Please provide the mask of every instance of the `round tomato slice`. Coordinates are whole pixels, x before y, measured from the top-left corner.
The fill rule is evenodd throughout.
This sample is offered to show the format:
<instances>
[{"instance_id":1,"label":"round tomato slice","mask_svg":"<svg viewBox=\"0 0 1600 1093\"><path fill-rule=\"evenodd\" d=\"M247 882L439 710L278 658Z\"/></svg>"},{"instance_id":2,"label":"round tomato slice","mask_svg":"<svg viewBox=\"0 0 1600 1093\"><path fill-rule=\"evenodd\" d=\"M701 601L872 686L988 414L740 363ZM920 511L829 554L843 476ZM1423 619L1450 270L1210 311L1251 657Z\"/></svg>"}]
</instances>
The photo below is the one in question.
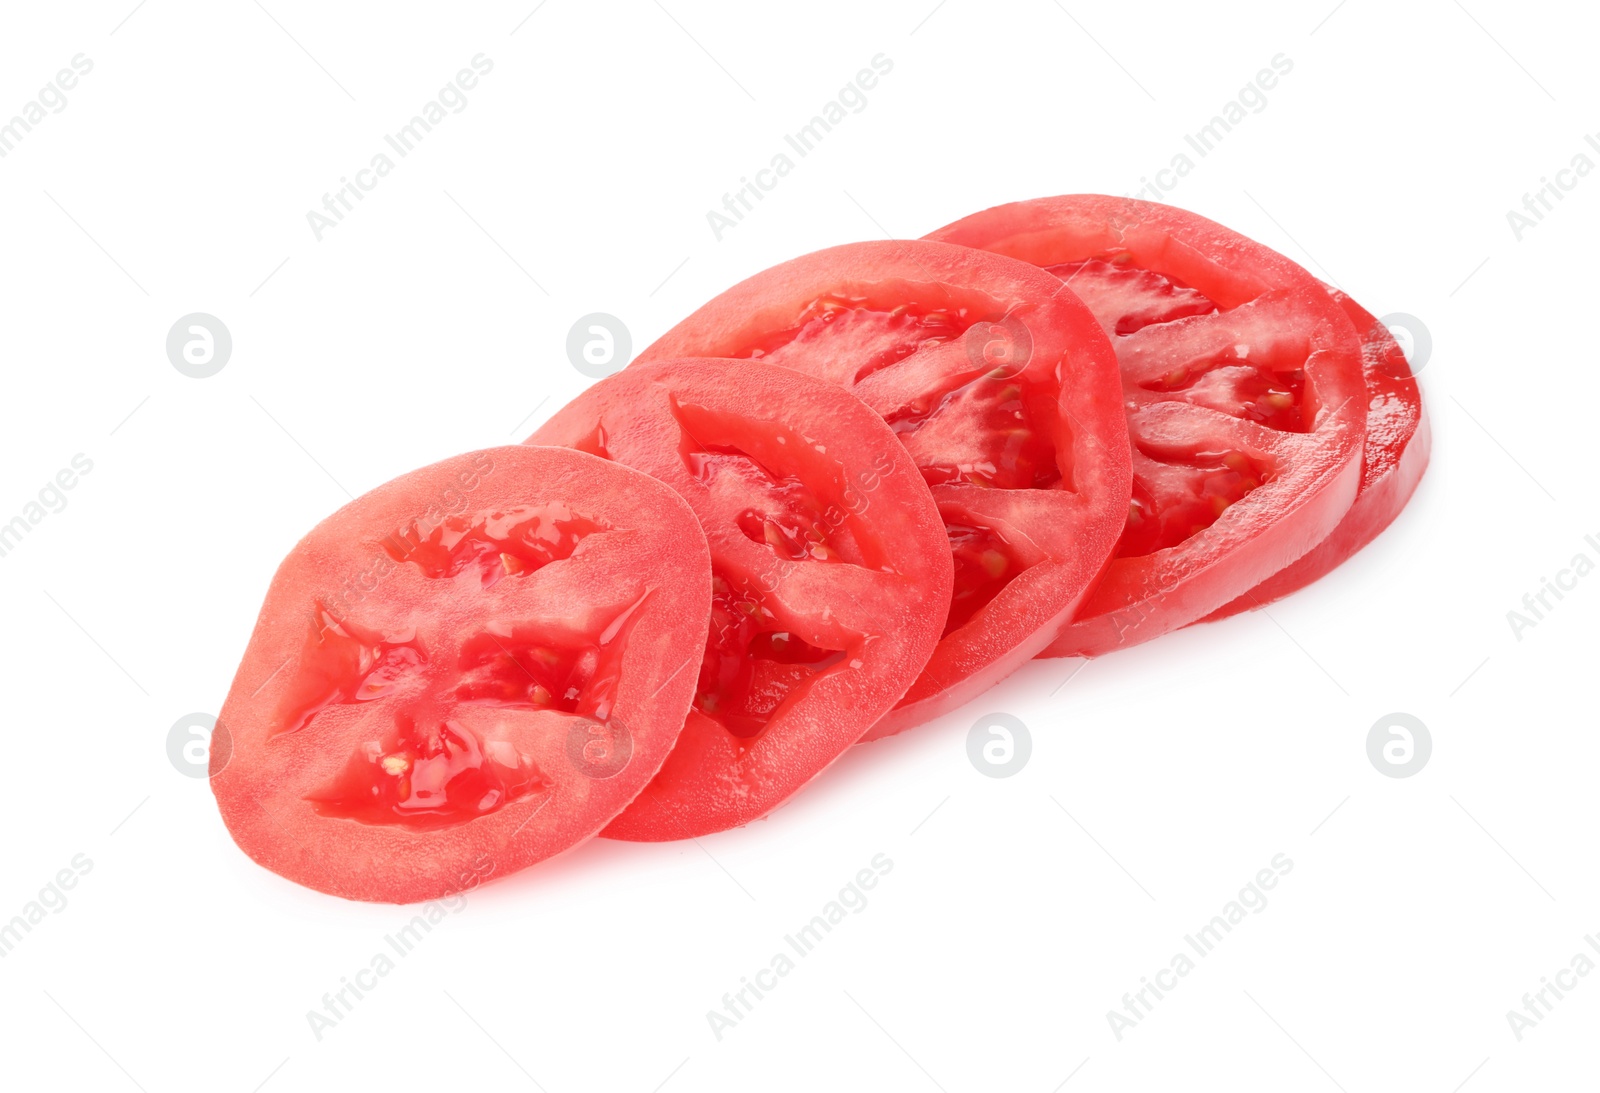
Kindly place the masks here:
<instances>
[{"instance_id":1,"label":"round tomato slice","mask_svg":"<svg viewBox=\"0 0 1600 1093\"><path fill-rule=\"evenodd\" d=\"M1428 464L1432 435L1417 385L1404 352L1386 327L1345 293L1329 288L1330 295L1340 305L1363 336L1364 369L1367 392L1367 430L1359 491L1354 503L1331 534L1301 558L1235 600L1200 621L1212 621L1270 603L1304 587L1323 576L1377 537L1409 502Z\"/></svg>"},{"instance_id":2,"label":"round tomato slice","mask_svg":"<svg viewBox=\"0 0 1600 1093\"><path fill-rule=\"evenodd\" d=\"M625 807L656 773L679 735L709 623L711 574L709 552L694 515L675 493L645 475L578 451L512 446L463 455L402 476L351 502L313 529L279 566L219 721L211 758L211 784L231 836L252 859L292 881L345 898L404 903L441 897L525 867L592 836Z\"/></svg>"},{"instance_id":3,"label":"round tomato slice","mask_svg":"<svg viewBox=\"0 0 1600 1093\"><path fill-rule=\"evenodd\" d=\"M572 446L643 470L683 495L699 518L713 555L713 618L686 727L658 777L603 833L621 839L652 841L698 836L747 823L778 805L838 757L901 698L934 649L950 602L952 565L937 511L919 473L891 430L857 399L837 388L781 368L720 360L678 360L625 369L590 388L541 427L529 442Z\"/></svg>"},{"instance_id":4,"label":"round tomato slice","mask_svg":"<svg viewBox=\"0 0 1600 1093\"><path fill-rule=\"evenodd\" d=\"M675 327L642 354L641 361L698 353L760 359L847 387L887 422L915 461L939 506L955 568L954 592L940 643L915 686L864 739L890 735L964 703L1038 653L1072 615L1107 566L1126 516L1130 487L1129 447L1116 358L1094 317L1058 280L1025 263L943 243L884 241L833 247L769 269L728 290Z\"/></svg>"},{"instance_id":5,"label":"round tomato slice","mask_svg":"<svg viewBox=\"0 0 1600 1093\"><path fill-rule=\"evenodd\" d=\"M1367 412L1360 342L1352 323L1315 278L1285 257L1197 215L1139 200L1082 195L1033 200L986 210L937 231L929 237L986 249L1038 265L1060 277L1088 305L1111 336L1121 370L1133 459L1133 492L1115 559L1101 582L1045 656L1096 655L1156 637L1207 615L1281 570L1325 538L1350 508L1359 484Z\"/></svg>"}]
</instances>

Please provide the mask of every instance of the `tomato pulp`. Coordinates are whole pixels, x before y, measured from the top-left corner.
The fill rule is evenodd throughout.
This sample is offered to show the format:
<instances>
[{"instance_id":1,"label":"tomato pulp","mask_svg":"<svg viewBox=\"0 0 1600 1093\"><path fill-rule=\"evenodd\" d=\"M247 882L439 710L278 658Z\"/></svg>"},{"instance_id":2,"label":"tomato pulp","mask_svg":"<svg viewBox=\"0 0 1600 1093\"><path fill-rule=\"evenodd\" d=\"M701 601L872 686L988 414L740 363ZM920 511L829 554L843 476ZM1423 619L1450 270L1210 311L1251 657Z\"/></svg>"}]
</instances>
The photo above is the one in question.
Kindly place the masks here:
<instances>
[{"instance_id":1,"label":"tomato pulp","mask_svg":"<svg viewBox=\"0 0 1600 1093\"><path fill-rule=\"evenodd\" d=\"M1364 370L1367 393L1367 431L1359 490L1355 501L1335 529L1314 548L1281 571L1200 621L1213 621L1275 601L1318 580L1377 537L1409 502L1428 464L1432 433L1406 355L1387 328L1345 293L1331 288L1330 293L1362 334Z\"/></svg>"},{"instance_id":2,"label":"tomato pulp","mask_svg":"<svg viewBox=\"0 0 1600 1093\"><path fill-rule=\"evenodd\" d=\"M594 835L629 803L659 769L682 728L708 626L711 580L709 551L692 512L671 490L636 471L569 449L513 446L462 455L403 476L351 502L312 530L279 567L218 723L231 748L212 747L211 784L233 839L258 863L302 885L349 898L401 903L437 898L527 866Z\"/></svg>"},{"instance_id":3,"label":"tomato pulp","mask_svg":"<svg viewBox=\"0 0 1600 1093\"><path fill-rule=\"evenodd\" d=\"M931 238L989 250L1040 266L1061 278L1093 311L1111 337L1121 369L1133 463L1132 495L1116 556L1105 577L1044 655L1096 655L1147 640L1211 614L1277 573L1327 537L1349 511L1359 486L1367 410L1360 341L1352 322L1312 275L1271 250L1192 213L1133 199L1080 195L1021 202L980 212L932 233Z\"/></svg>"},{"instance_id":4,"label":"tomato pulp","mask_svg":"<svg viewBox=\"0 0 1600 1093\"><path fill-rule=\"evenodd\" d=\"M690 359L631 367L591 387L539 429L528 442L571 446L647 472L685 497L701 522L713 559L713 620L693 687L695 697L682 736L654 781L603 833L613 838L653 841L699 836L747 823L781 803L839 756L902 697L929 658L949 608L953 567L938 513L918 472L891 429L849 393L785 369L746 362Z\"/></svg>"},{"instance_id":5,"label":"tomato pulp","mask_svg":"<svg viewBox=\"0 0 1600 1093\"><path fill-rule=\"evenodd\" d=\"M975 696L1044 648L1105 570L1125 519L1130 487L1129 448L1116 359L1095 318L1059 281L1022 262L940 243L887 241L832 247L761 272L715 298L644 351L640 362L693 354L749 359L783 366L847 388L886 421L914 460L938 505L955 570L954 590L938 646L916 684L866 739L887 736L952 708Z\"/></svg>"}]
</instances>

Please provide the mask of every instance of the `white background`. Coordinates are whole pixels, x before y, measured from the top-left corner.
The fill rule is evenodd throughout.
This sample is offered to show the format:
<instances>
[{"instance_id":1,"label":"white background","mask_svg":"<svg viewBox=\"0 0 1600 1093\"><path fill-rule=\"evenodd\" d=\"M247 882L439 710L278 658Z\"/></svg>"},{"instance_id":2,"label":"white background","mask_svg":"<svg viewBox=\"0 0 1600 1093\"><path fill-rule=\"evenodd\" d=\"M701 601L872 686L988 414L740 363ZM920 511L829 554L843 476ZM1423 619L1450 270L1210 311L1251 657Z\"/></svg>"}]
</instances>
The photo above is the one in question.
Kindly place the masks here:
<instances>
[{"instance_id":1,"label":"white background","mask_svg":"<svg viewBox=\"0 0 1600 1093\"><path fill-rule=\"evenodd\" d=\"M95 468L0 566L0 656L9 695L0 920L19 912L78 853L93 869L0 963L0 1081L13 1088L208 1090L387 1088L1057 1090L1526 1090L1592 1084L1600 975L1588 977L1518 1042L1505 1017L1597 934L1594 667L1600 576L1587 578L1518 641L1505 616L1600 533L1593 484L1594 253L1600 177L1589 176L1519 242L1505 216L1600 131L1592 15L1497 0L1289 4L881 3L544 2L338 6L295 0L10 5L0 19L0 119L19 109L80 51L94 71L0 163L0 353L5 381L0 523L15 515L78 452ZM1327 579L1273 608L1092 662L1036 662L966 709L848 757L766 822L682 846L600 843L476 892L319 1042L306 1020L409 916L300 889L257 867L231 844L205 782L175 773L164 748L173 721L220 705L274 566L303 532L348 496L455 452L520 439L588 382L566 362L567 328L589 311L621 316L641 348L712 294L767 265L828 244L922 233L991 203L1061 192L1134 192L1279 52L1294 70L1167 198L1275 245L1382 314L1419 316L1434 342L1422 379L1436 436L1432 470L1393 529ZM319 243L305 216L480 52L495 64L469 98ZM895 867L854 914L720 1042L705 1018L879 852ZM1120 1042L1105 1018L1279 852L1294 869L1251 917ZM704 216L880 52L894 71L720 243ZM232 330L233 358L214 379L187 379L165 358L166 331L188 312L214 313ZM966 759L967 729L996 710L1032 728L1033 759L1014 778L986 779ZM1428 724L1435 752L1420 775L1386 778L1366 758L1368 728L1396 710Z\"/></svg>"}]
</instances>

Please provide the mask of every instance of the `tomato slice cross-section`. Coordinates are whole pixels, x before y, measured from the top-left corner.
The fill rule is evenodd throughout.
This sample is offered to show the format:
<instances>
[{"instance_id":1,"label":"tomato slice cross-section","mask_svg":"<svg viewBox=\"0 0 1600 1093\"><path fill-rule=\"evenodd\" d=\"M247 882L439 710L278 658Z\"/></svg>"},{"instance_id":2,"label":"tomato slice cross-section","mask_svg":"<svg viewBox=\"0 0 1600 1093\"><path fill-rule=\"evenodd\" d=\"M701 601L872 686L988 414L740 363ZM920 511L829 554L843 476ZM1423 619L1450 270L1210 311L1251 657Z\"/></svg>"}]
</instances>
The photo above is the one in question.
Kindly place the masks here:
<instances>
[{"instance_id":1,"label":"tomato slice cross-section","mask_svg":"<svg viewBox=\"0 0 1600 1093\"><path fill-rule=\"evenodd\" d=\"M211 785L233 839L258 863L300 884L347 898L402 903L436 898L518 870L594 835L626 806L657 772L680 732L709 623L711 578L709 550L692 512L677 494L639 472L570 449L512 446L463 455L405 475L351 502L313 529L280 565L218 723L230 746L212 749Z\"/></svg>"},{"instance_id":2,"label":"tomato slice cross-section","mask_svg":"<svg viewBox=\"0 0 1600 1093\"><path fill-rule=\"evenodd\" d=\"M901 698L928 660L947 616L953 565L939 515L919 473L892 430L857 399L835 386L774 366L722 360L676 360L629 368L591 387L539 429L529 443L569 445L643 470L683 495L699 518L712 553L713 616L684 733L656 779L603 833L622 840L655 841L697 836L748 823L778 805L838 757Z\"/></svg>"},{"instance_id":3,"label":"tomato slice cross-section","mask_svg":"<svg viewBox=\"0 0 1600 1093\"><path fill-rule=\"evenodd\" d=\"M1325 539L1350 508L1359 486L1367 406L1360 339L1349 318L1311 274L1269 249L1192 213L1132 199L1080 195L1021 202L981 212L934 232L929 238L985 249L1040 266L1061 278L1094 312L1110 336L1120 365L1133 461L1133 491L1116 557L1105 577L1045 655L1097 655L1152 638L1204 617L1271 577Z\"/></svg>"},{"instance_id":4,"label":"tomato slice cross-section","mask_svg":"<svg viewBox=\"0 0 1600 1093\"><path fill-rule=\"evenodd\" d=\"M1022 262L938 242L882 241L833 247L768 269L724 292L643 351L640 362L693 354L752 359L783 366L846 387L888 422L919 468L939 507L955 569L954 591L940 642L916 684L865 740L895 733L965 703L1042 650L1074 612L1104 571L1122 529L1130 492L1130 453L1115 356L1093 315L1060 281Z\"/></svg>"},{"instance_id":5,"label":"tomato slice cross-section","mask_svg":"<svg viewBox=\"0 0 1600 1093\"><path fill-rule=\"evenodd\" d=\"M1373 540L1391 523L1412 497L1429 462L1431 432L1417 383L1404 352L1386 326L1345 293L1330 288L1330 295L1343 309L1362 335L1367 401L1367 431L1358 496L1335 529L1313 549L1254 588L1200 621L1213 621L1275 601L1316 581Z\"/></svg>"}]
</instances>

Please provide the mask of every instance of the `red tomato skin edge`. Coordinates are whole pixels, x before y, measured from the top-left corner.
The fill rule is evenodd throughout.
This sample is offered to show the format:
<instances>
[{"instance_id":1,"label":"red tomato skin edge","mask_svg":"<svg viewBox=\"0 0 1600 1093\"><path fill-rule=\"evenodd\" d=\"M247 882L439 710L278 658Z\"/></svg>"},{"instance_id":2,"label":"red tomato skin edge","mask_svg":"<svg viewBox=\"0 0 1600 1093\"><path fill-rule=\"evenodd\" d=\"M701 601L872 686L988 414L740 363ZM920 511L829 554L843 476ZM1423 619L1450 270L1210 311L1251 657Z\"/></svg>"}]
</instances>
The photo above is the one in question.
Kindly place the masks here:
<instances>
[{"instance_id":1,"label":"red tomato skin edge","mask_svg":"<svg viewBox=\"0 0 1600 1093\"><path fill-rule=\"evenodd\" d=\"M1169 619L1182 616L1197 622L1230 589L1239 587L1241 572L1249 568L1270 569L1270 559L1300 558L1325 537L1352 505L1360 483L1360 459L1349 463L1303 506L1302 519L1292 524L1281 520L1268 525L1253 541L1250 558L1235 550L1230 556L1215 558L1198 573L1167 591L1146 597L1125 612L1116 609L1072 622L1041 655L1048 658L1078 656L1093 657L1147 641L1178 628ZM1134 584L1156 565L1148 558L1118 559L1113 564L1121 578Z\"/></svg>"},{"instance_id":2,"label":"red tomato skin edge","mask_svg":"<svg viewBox=\"0 0 1600 1093\"><path fill-rule=\"evenodd\" d=\"M1413 496L1431 459L1431 425L1402 348L1371 314L1343 292L1330 292L1345 310L1359 331L1369 332L1369 352L1378 356L1374 366L1380 377L1373 385L1374 393L1384 392L1404 402L1415 415L1413 431L1398 446L1386 445L1369 430L1361 490L1341 522L1321 543L1288 567L1199 622L1217 621L1274 602L1322 578L1372 541L1390 525Z\"/></svg>"},{"instance_id":3,"label":"red tomato skin edge","mask_svg":"<svg viewBox=\"0 0 1600 1093\"><path fill-rule=\"evenodd\" d=\"M1007 655L994 661L987 667L936 693L898 705L875 724L861 739L862 744L892 736L941 716L968 703L1017 670L1030 659L1046 655L1045 651L1066 624L1070 622L1104 576L1114 560L1108 550L1098 572L1077 597L1066 604L1054 623L1040 629L1030 637L1018 643Z\"/></svg>"},{"instance_id":4,"label":"red tomato skin edge","mask_svg":"<svg viewBox=\"0 0 1600 1093\"><path fill-rule=\"evenodd\" d=\"M606 801L574 825L564 819L560 847L544 847L535 839L515 837L518 828L532 835L544 826L513 805L455 828L422 832L335 819L325 835L304 826L290 839L280 825L306 822L297 814L269 819L240 764L248 748L262 748L240 737L259 728L263 710L275 710L290 671L270 680L286 649L299 650L311 616L309 597L324 589L305 585L323 571L330 594L347 561L338 544L349 541L348 522L354 515L359 532L377 539L385 532L367 524L422 516L418 504L449 496L478 457L491 456L498 474L485 474L467 511L548 499L565 500L604 518L612 510L640 510L640 495L648 495L656 520L675 529L663 538L661 554L684 564L674 573L684 588L704 587L694 612L677 614L672 634L699 659L710 624L711 576L709 551L693 512L675 493L641 473L571 449L510 445L457 456L408 473L361 496L323 520L292 549L276 571L219 718L217 727L231 726L232 754L211 753L210 784L231 838L255 863L297 884L346 899L393 904L419 903L474 889L571 850L601 830L632 801L663 764L675 743L695 691L692 671L632 693L657 692L635 706L663 728L644 737L635 731L633 757L621 776L589 783ZM625 490L623 502L592 499L608 484L612 495ZM229 784L244 776L245 786Z\"/></svg>"}]
</instances>

